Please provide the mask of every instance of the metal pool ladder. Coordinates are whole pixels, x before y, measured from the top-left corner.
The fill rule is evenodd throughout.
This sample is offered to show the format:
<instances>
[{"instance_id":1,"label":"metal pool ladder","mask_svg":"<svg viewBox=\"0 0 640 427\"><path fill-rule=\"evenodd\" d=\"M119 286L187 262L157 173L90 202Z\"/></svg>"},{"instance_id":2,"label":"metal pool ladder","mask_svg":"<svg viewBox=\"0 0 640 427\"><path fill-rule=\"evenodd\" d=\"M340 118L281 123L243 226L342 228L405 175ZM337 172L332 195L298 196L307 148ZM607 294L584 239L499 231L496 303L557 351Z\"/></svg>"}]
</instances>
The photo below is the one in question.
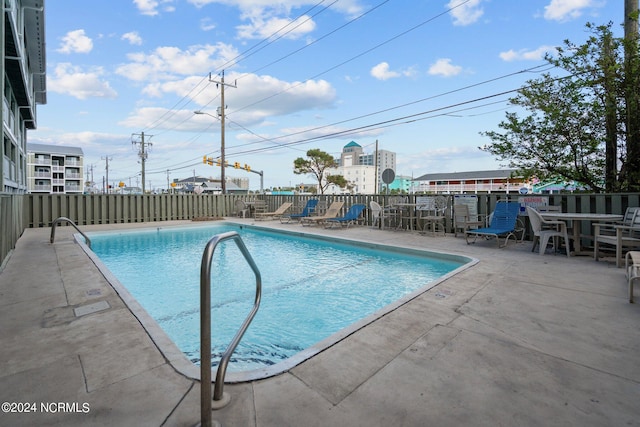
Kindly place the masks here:
<instances>
[{"instance_id":1,"label":"metal pool ladder","mask_svg":"<svg viewBox=\"0 0 640 427\"><path fill-rule=\"evenodd\" d=\"M88 247L91 248L91 242L89 238L80 230L73 220L70 219L66 217L60 217L53 221L51 231L50 239L50 243L54 244L56 226L61 222L65 221L72 225L84 238Z\"/></svg>"},{"instance_id":2,"label":"metal pool ladder","mask_svg":"<svg viewBox=\"0 0 640 427\"><path fill-rule=\"evenodd\" d=\"M201 426L210 427L212 423L211 366L211 267L213 254L218 244L226 240L233 239L255 274L256 280L256 292L254 306L222 356L217 370L213 398L216 403L216 408L221 408L229 402L229 397L223 393L224 379L228 363L231 356L250 324L258 310L261 297L261 276L258 268L237 231L231 231L214 236L206 245L202 256L200 282L201 353L200 357L201 367Z\"/></svg>"}]
</instances>

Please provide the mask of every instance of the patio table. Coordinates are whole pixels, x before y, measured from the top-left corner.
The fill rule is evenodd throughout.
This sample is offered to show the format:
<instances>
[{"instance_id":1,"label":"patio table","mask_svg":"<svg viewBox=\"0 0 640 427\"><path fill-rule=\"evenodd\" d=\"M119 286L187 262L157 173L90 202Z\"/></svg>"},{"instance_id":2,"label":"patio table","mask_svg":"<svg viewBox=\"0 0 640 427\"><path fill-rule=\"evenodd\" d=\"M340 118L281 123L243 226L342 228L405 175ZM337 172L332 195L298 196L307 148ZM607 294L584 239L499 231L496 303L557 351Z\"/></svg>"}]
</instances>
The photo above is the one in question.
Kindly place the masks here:
<instances>
[{"instance_id":1,"label":"patio table","mask_svg":"<svg viewBox=\"0 0 640 427\"><path fill-rule=\"evenodd\" d=\"M589 213L551 212L540 212L541 216L546 219L554 220L573 221L573 230L574 252L577 255L582 253L580 225L580 221L613 222L620 221L623 219L623 215L611 214Z\"/></svg>"},{"instance_id":2,"label":"patio table","mask_svg":"<svg viewBox=\"0 0 640 427\"><path fill-rule=\"evenodd\" d=\"M415 203L397 202L399 203L393 203L392 207L397 208L398 215L400 216L397 228L402 228L403 222L402 220L405 219L408 221L407 228L411 232L413 229L414 222L416 218L415 213L416 208L419 204ZM406 212L406 216L404 215Z\"/></svg>"}]
</instances>

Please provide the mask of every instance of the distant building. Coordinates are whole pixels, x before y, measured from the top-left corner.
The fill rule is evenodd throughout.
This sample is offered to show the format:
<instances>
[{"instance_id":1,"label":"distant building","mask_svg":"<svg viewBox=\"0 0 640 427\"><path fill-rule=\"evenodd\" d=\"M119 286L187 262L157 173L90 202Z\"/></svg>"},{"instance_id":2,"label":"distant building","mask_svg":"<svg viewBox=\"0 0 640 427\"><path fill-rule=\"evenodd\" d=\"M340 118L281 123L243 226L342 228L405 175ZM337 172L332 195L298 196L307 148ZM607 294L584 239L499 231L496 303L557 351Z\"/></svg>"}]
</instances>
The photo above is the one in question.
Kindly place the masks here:
<instances>
[{"instance_id":1,"label":"distant building","mask_svg":"<svg viewBox=\"0 0 640 427\"><path fill-rule=\"evenodd\" d=\"M379 193L382 186L382 172L387 169L392 169L395 174L396 160L396 153L385 150L379 150L375 153L366 154L361 146L354 141L352 141L344 146L340 159L336 160L338 164L337 168L328 169L327 172L334 175L342 175L349 183L351 187L349 192L357 194L374 194ZM342 190L330 187L327 192L330 193L336 193Z\"/></svg>"},{"instance_id":2,"label":"distant building","mask_svg":"<svg viewBox=\"0 0 640 427\"><path fill-rule=\"evenodd\" d=\"M504 169L500 170L475 171L465 172L441 173L426 174L414 179L416 183L414 187L416 193L443 193L447 194L466 193L485 193L498 192L515 193L519 192L521 188L527 188L527 192L531 192L532 186L530 182L516 176L511 176L517 171L514 169Z\"/></svg>"},{"instance_id":3,"label":"distant building","mask_svg":"<svg viewBox=\"0 0 640 427\"><path fill-rule=\"evenodd\" d=\"M415 183L412 177L408 176L404 176L398 175L400 176L396 176L393 182L389 184L389 190L391 191L396 190L402 193L407 193L409 194L414 192ZM383 185L386 187L386 184Z\"/></svg>"},{"instance_id":4,"label":"distant building","mask_svg":"<svg viewBox=\"0 0 640 427\"><path fill-rule=\"evenodd\" d=\"M33 193L84 193L83 168L83 153L82 148L28 143L27 148L27 172L28 192Z\"/></svg>"},{"instance_id":5,"label":"distant building","mask_svg":"<svg viewBox=\"0 0 640 427\"><path fill-rule=\"evenodd\" d=\"M198 187L201 189L202 193L215 194L222 194L221 179L216 180L200 176L191 177L182 179L174 179L171 185L171 191L183 192L187 193L198 192ZM237 184L237 179L226 179L226 192L229 194L248 194L248 181L246 188L240 188Z\"/></svg>"},{"instance_id":6,"label":"distant building","mask_svg":"<svg viewBox=\"0 0 640 427\"><path fill-rule=\"evenodd\" d=\"M3 45L0 55L3 66L2 102L0 108L2 119L3 142L0 146L0 193L24 193L28 190L27 173L27 130L36 129L36 104L46 104L46 77L45 18L44 3L31 0L3 0L3 28L0 34Z\"/></svg>"}]
</instances>

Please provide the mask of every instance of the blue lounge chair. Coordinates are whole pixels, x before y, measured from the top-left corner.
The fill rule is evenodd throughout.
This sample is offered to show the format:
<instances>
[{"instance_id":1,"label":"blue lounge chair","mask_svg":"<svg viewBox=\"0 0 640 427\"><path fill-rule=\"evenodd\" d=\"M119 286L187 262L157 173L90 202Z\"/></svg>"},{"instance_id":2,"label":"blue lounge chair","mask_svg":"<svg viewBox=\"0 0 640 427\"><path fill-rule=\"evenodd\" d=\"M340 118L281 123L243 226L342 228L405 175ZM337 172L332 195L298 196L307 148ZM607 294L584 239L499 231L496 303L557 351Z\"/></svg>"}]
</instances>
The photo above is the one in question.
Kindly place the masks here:
<instances>
[{"instance_id":1,"label":"blue lounge chair","mask_svg":"<svg viewBox=\"0 0 640 427\"><path fill-rule=\"evenodd\" d=\"M306 204L301 213L295 214L290 214L281 216L280 219L281 223L288 223L294 220L299 221L302 219L300 218L308 217L314 212L318 203L318 199L309 199Z\"/></svg>"},{"instance_id":2,"label":"blue lounge chair","mask_svg":"<svg viewBox=\"0 0 640 427\"><path fill-rule=\"evenodd\" d=\"M517 241L516 233L521 230L517 229L517 224L520 208L520 204L516 202L509 202L499 201L496 205L495 209L492 215L489 227L467 230L465 233L467 244L475 243L478 236L489 237L495 237L499 247L505 247L509 238L512 237ZM504 244L500 245L500 238L504 238ZM470 236L474 236L474 241L469 240Z\"/></svg>"},{"instance_id":3,"label":"blue lounge chair","mask_svg":"<svg viewBox=\"0 0 640 427\"><path fill-rule=\"evenodd\" d=\"M356 204L351 206L347 213L342 217L332 218L325 220L325 228L332 228L334 224L339 224L339 225L348 227L352 223L356 222L366 207L364 204Z\"/></svg>"}]
</instances>

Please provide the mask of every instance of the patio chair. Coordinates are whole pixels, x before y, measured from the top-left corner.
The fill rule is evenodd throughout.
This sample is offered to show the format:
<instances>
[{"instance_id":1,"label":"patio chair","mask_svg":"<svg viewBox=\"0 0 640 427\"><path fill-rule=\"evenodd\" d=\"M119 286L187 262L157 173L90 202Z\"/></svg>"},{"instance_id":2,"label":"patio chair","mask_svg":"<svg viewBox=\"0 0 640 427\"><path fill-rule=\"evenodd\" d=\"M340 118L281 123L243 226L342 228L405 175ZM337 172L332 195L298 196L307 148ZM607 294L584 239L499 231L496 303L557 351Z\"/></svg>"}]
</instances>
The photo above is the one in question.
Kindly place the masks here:
<instances>
[{"instance_id":1,"label":"patio chair","mask_svg":"<svg viewBox=\"0 0 640 427\"><path fill-rule=\"evenodd\" d=\"M317 199L309 199L306 203L301 213L296 214L292 214L282 215L280 218L281 223L289 223L294 220L299 221L303 218L308 217L314 212L319 200Z\"/></svg>"},{"instance_id":2,"label":"patio chair","mask_svg":"<svg viewBox=\"0 0 640 427\"><path fill-rule=\"evenodd\" d=\"M341 226L346 226L347 228L358 220L360 216L366 207L364 204L353 204L347 212L343 217L332 218L325 220L325 228L332 228L334 224L338 224Z\"/></svg>"},{"instance_id":3,"label":"patio chair","mask_svg":"<svg viewBox=\"0 0 640 427\"><path fill-rule=\"evenodd\" d=\"M271 212L255 212L255 219L258 220L274 219L279 218L283 215L289 210L293 203L291 202L283 202L275 211Z\"/></svg>"},{"instance_id":4,"label":"patio chair","mask_svg":"<svg viewBox=\"0 0 640 427\"><path fill-rule=\"evenodd\" d=\"M627 207L623 216L623 219L620 221L609 223L604 223L600 231L603 234L607 234L615 235L615 230L609 226L614 225L618 225L631 226L633 222L635 214L640 208L640 207Z\"/></svg>"},{"instance_id":5,"label":"patio chair","mask_svg":"<svg viewBox=\"0 0 640 427\"><path fill-rule=\"evenodd\" d=\"M234 201L235 210L235 214L240 217L245 218L248 216L249 212L249 208L243 200L239 199L238 199Z\"/></svg>"},{"instance_id":6,"label":"patio chair","mask_svg":"<svg viewBox=\"0 0 640 427\"><path fill-rule=\"evenodd\" d=\"M301 218L301 224L304 226L308 226L317 225L324 222L329 219L335 218L339 215L341 210L344 205L344 201L335 201L331 203L331 204L323 215L319 216L312 216Z\"/></svg>"},{"instance_id":7,"label":"patio chair","mask_svg":"<svg viewBox=\"0 0 640 427\"><path fill-rule=\"evenodd\" d=\"M484 220L481 219L483 215L471 215L469 210L469 206L465 204L454 204L453 208L454 224L454 237L457 237L458 233L460 229L463 233L470 229L480 227L486 225Z\"/></svg>"},{"instance_id":8,"label":"patio chair","mask_svg":"<svg viewBox=\"0 0 640 427\"><path fill-rule=\"evenodd\" d=\"M534 208L527 206L526 208L530 221L533 234L533 240L532 253L538 244L540 245L539 254L543 255L551 238L554 248L557 248L557 238L561 236L564 240L567 256L570 257L570 248L566 222L559 220L545 220Z\"/></svg>"},{"instance_id":9,"label":"patio chair","mask_svg":"<svg viewBox=\"0 0 640 427\"><path fill-rule=\"evenodd\" d=\"M385 222L387 226L392 227L392 223L397 219L396 210L389 207L383 208L379 203L375 201L370 201L370 208L372 215L372 228L380 227L381 228L385 228Z\"/></svg>"},{"instance_id":10,"label":"patio chair","mask_svg":"<svg viewBox=\"0 0 640 427\"><path fill-rule=\"evenodd\" d=\"M254 201L253 202L250 206L252 209L254 218L257 218L258 214L261 214L267 212L267 210L268 206L266 201L264 200L259 199Z\"/></svg>"},{"instance_id":11,"label":"patio chair","mask_svg":"<svg viewBox=\"0 0 640 427\"><path fill-rule=\"evenodd\" d=\"M594 246L594 258L597 262L601 256L600 254L601 244L615 246L616 266L622 267L623 252L626 248L628 250L640 248L640 210L636 209L633 214L631 222L627 225L599 223L593 224L594 228L594 234L593 238Z\"/></svg>"},{"instance_id":12,"label":"patio chair","mask_svg":"<svg viewBox=\"0 0 640 427\"><path fill-rule=\"evenodd\" d=\"M447 206L447 202L445 196L435 196L433 197L426 197L417 207L417 224L421 232L426 232L428 229L434 236L436 232L440 231L444 234L446 234L445 225L445 215Z\"/></svg>"},{"instance_id":13,"label":"patio chair","mask_svg":"<svg viewBox=\"0 0 640 427\"><path fill-rule=\"evenodd\" d=\"M632 303L634 302L634 282L640 279L640 252L636 251L628 251L625 258L626 273L628 282L629 302Z\"/></svg>"},{"instance_id":14,"label":"patio chair","mask_svg":"<svg viewBox=\"0 0 640 427\"><path fill-rule=\"evenodd\" d=\"M510 237L517 241L518 239L516 233L519 231L517 227L518 216L520 207L519 203L515 202L511 202L499 201L496 205L495 209L491 216L490 222L488 227L469 230L465 231L465 235L467 244L475 243L479 236L487 238L496 238L497 243L500 248L506 246ZM504 244L500 245L500 238L504 238ZM474 240L470 242L469 238L474 235Z\"/></svg>"}]
</instances>

